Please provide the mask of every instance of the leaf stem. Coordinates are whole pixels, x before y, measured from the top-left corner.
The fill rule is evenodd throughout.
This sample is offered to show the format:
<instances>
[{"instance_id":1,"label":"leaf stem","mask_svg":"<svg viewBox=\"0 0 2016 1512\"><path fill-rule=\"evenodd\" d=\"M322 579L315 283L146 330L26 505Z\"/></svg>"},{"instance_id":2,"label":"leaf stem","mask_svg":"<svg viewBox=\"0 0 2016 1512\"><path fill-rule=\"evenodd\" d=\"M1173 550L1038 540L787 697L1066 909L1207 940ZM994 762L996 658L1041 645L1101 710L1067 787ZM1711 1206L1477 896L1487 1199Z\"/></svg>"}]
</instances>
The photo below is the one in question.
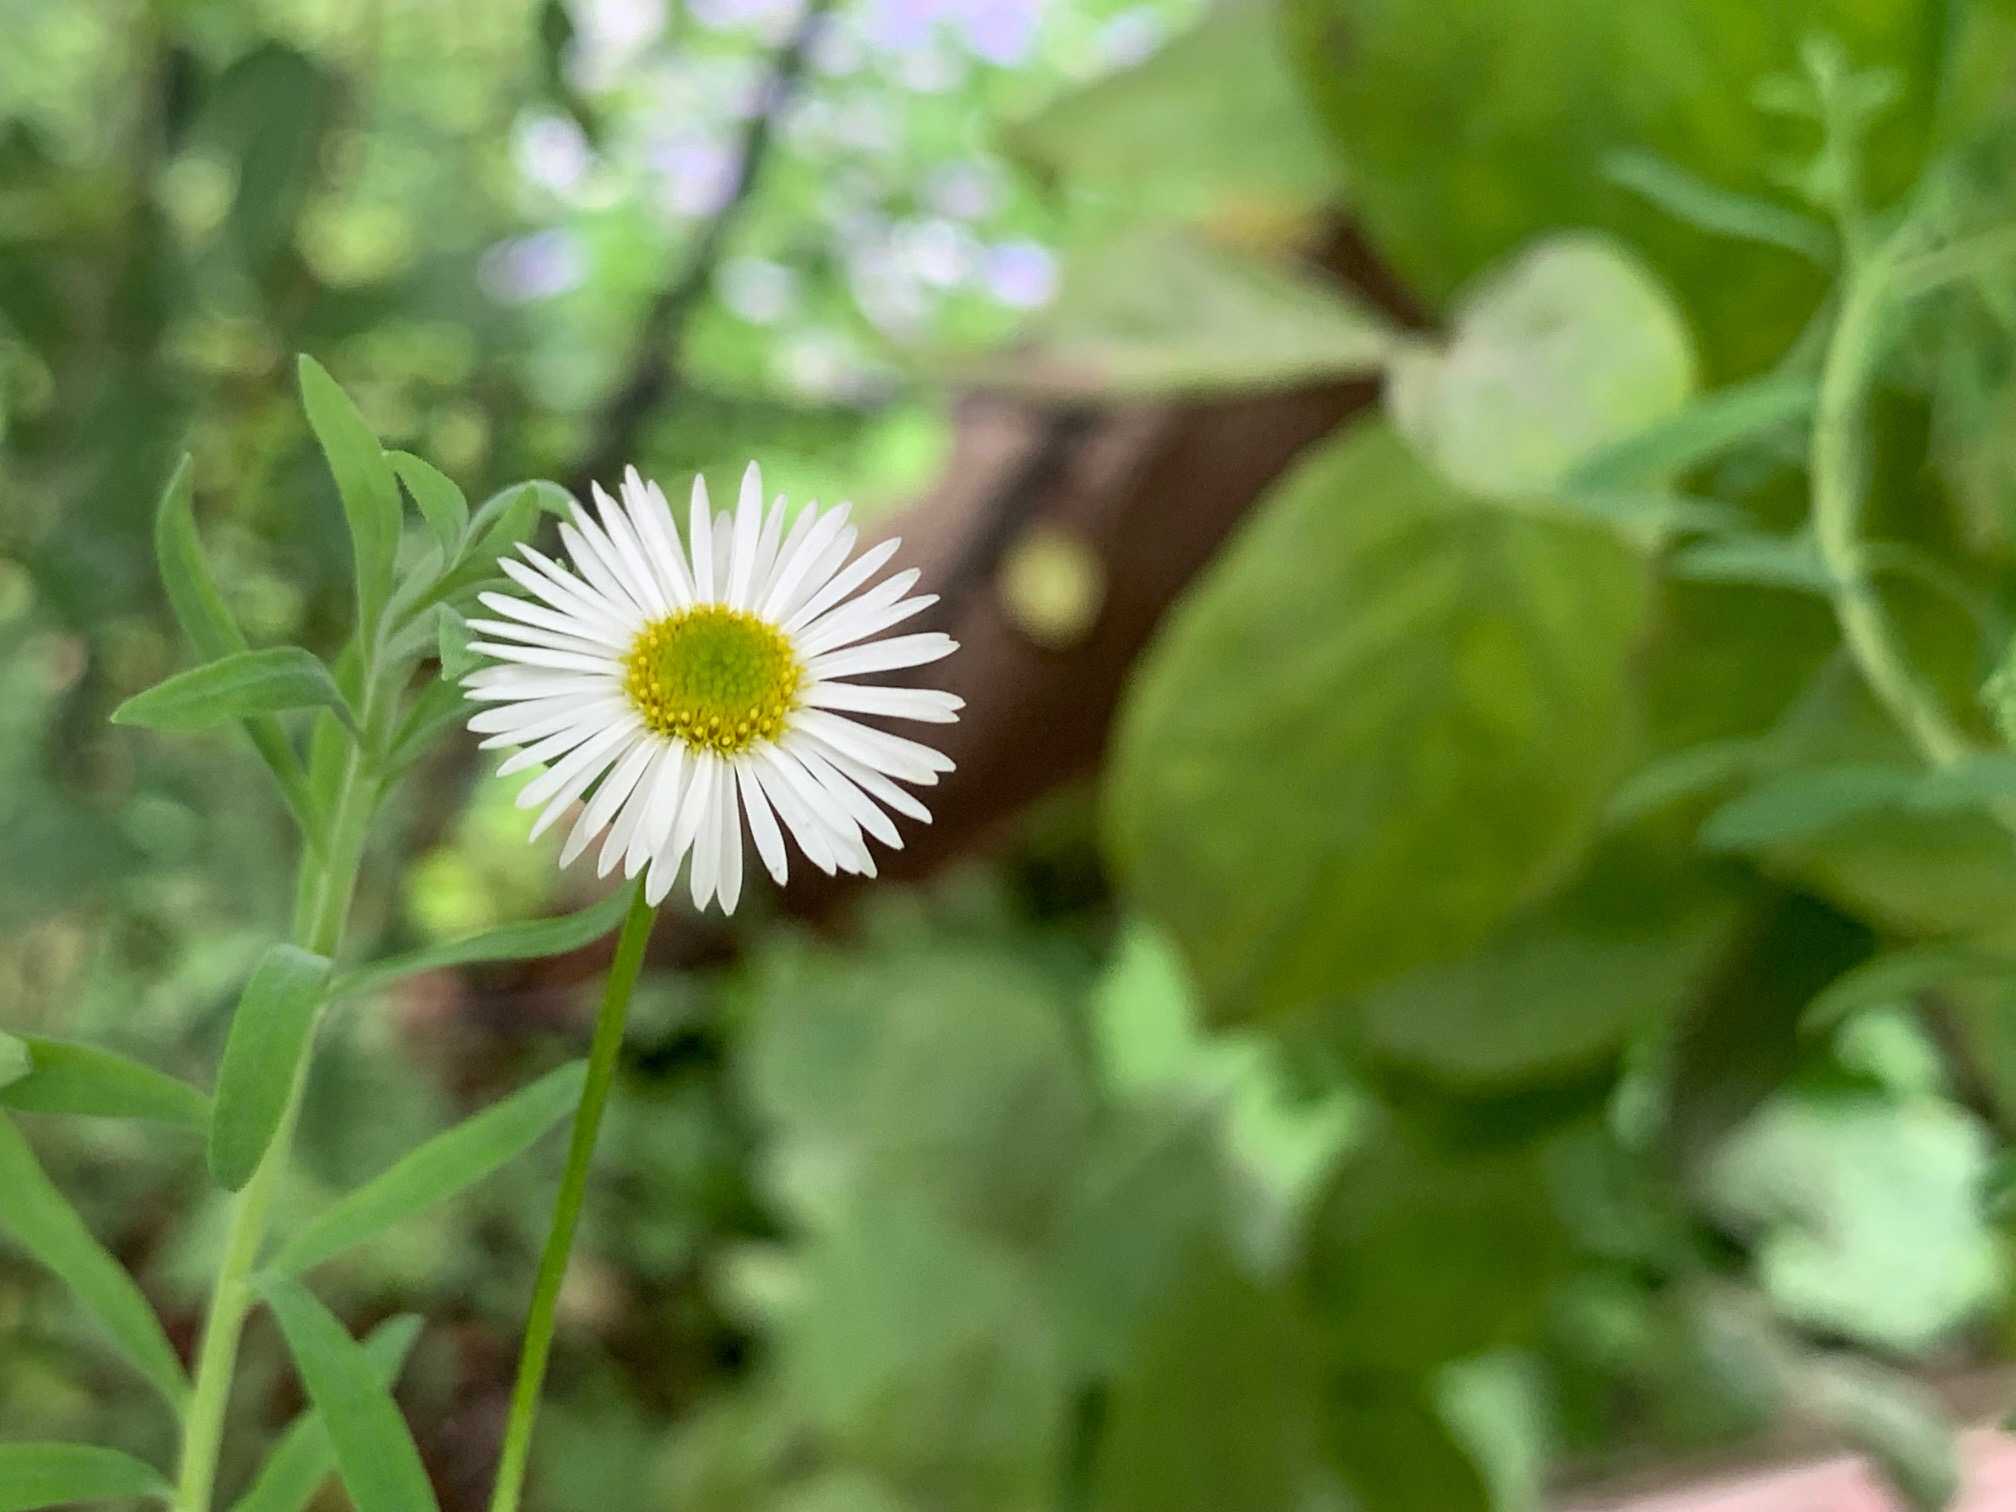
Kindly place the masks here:
<instances>
[{"instance_id":1,"label":"leaf stem","mask_svg":"<svg viewBox=\"0 0 2016 1512\"><path fill-rule=\"evenodd\" d=\"M585 1195L590 1165L616 1072L632 993L657 909L645 900L643 879L639 879L622 929L593 1035L587 1077L577 1114L551 1228L541 1259L527 1322L490 1512L516 1512L522 1495L536 1414L548 1362L560 1296Z\"/></svg>"},{"instance_id":2,"label":"leaf stem","mask_svg":"<svg viewBox=\"0 0 2016 1512\"><path fill-rule=\"evenodd\" d=\"M1882 351L1883 323L1890 306L1895 260L1885 248L1854 261L1822 368L1809 460L1816 541L1833 583L1833 601L1845 644L1874 696L1932 765L1948 766L1975 752L1976 744L1952 718L1937 692L1919 674L1896 633L1875 586L1870 549L1859 535L1869 471L1864 435L1867 405Z\"/></svg>"},{"instance_id":3,"label":"leaf stem","mask_svg":"<svg viewBox=\"0 0 2016 1512\"><path fill-rule=\"evenodd\" d=\"M250 1282L267 1231L276 1192L290 1158L308 1062L304 1056L280 1124L260 1165L235 1199L198 1356L190 1403L184 1422L175 1512L210 1512L223 1433L244 1324L256 1297ZM364 770L364 752L351 743L333 805L326 849L304 851L294 932L297 944L320 955L335 955L349 916L376 794L376 783Z\"/></svg>"}]
</instances>

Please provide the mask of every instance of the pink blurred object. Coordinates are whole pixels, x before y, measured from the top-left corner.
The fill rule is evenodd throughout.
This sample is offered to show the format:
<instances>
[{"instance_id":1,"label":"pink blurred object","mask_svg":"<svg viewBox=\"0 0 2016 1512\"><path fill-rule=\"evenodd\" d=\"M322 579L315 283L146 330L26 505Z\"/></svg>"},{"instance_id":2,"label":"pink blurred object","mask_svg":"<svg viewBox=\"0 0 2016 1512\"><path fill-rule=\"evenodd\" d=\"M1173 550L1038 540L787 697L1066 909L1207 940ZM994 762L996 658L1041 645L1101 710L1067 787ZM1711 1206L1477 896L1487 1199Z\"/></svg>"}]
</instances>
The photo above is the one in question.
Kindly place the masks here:
<instances>
[{"instance_id":1,"label":"pink blurred object","mask_svg":"<svg viewBox=\"0 0 2016 1512\"><path fill-rule=\"evenodd\" d=\"M1864 1459L1844 1457L1796 1468L1731 1475L1690 1489L1575 1501L1562 1512L1907 1512L1907 1504L1895 1495ZM1962 1434L1963 1490L1948 1512L2016 1512L2016 1437L1988 1428Z\"/></svg>"}]
</instances>

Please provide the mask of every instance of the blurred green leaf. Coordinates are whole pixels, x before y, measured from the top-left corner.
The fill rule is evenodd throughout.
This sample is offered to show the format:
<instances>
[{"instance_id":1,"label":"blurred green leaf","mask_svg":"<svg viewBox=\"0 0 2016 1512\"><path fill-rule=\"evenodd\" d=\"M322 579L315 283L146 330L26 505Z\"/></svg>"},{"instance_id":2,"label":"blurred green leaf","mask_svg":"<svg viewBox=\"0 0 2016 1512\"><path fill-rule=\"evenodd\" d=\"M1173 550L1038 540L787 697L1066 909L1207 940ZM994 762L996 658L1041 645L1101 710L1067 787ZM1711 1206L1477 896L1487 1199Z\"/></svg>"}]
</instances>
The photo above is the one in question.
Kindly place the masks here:
<instances>
[{"instance_id":1,"label":"blurred green leaf","mask_svg":"<svg viewBox=\"0 0 2016 1512\"><path fill-rule=\"evenodd\" d=\"M209 1145L209 1165L213 1178L227 1190L236 1191L251 1179L280 1125L304 1068L319 1010L325 999L330 963L327 958L278 943L265 952L239 999L218 1075Z\"/></svg>"},{"instance_id":2,"label":"blurred green leaf","mask_svg":"<svg viewBox=\"0 0 2016 1512\"><path fill-rule=\"evenodd\" d=\"M0 1092L10 1088L30 1074L34 1068L28 1045L18 1037L0 1032Z\"/></svg>"},{"instance_id":3,"label":"blurred green leaf","mask_svg":"<svg viewBox=\"0 0 2016 1512\"><path fill-rule=\"evenodd\" d=\"M8 1234L30 1255L66 1285L119 1351L180 1412L189 1388L180 1363L156 1315L132 1278L94 1237L74 1209L50 1181L25 1140L9 1119L0 1115L0 1186L8 1196L0 1208L0 1231Z\"/></svg>"},{"instance_id":4,"label":"blurred green leaf","mask_svg":"<svg viewBox=\"0 0 2016 1512\"><path fill-rule=\"evenodd\" d=\"M386 459L416 504L439 545L444 563L453 562L459 553L469 525L469 506L460 488L444 474L423 459L405 451L387 450Z\"/></svg>"},{"instance_id":5,"label":"blurred green leaf","mask_svg":"<svg viewBox=\"0 0 2016 1512\"><path fill-rule=\"evenodd\" d=\"M1391 322L1342 287L1253 255L1209 245L1183 232L1159 230L1130 235L1091 249L1067 264L1058 300L1020 329L1014 349L957 367L955 378L1055 398L1141 397L1230 392L1362 375L1379 369L1397 340Z\"/></svg>"},{"instance_id":6,"label":"blurred green leaf","mask_svg":"<svg viewBox=\"0 0 2016 1512\"><path fill-rule=\"evenodd\" d=\"M1344 175L1329 145L1315 127L1288 71L1273 0L1233 0L1210 10L1200 22L1140 63L1064 96L1006 133L1009 151L1077 188L1094 188L1159 221L1205 221L1219 230L1279 244L1314 211L1339 198Z\"/></svg>"},{"instance_id":7,"label":"blurred green leaf","mask_svg":"<svg viewBox=\"0 0 2016 1512\"><path fill-rule=\"evenodd\" d=\"M1812 1000L1801 1021L1802 1031L1820 1033L1863 1011L1895 1004L1908 1004L1929 991L1960 980L2006 981L2016 976L2016 960L1949 944L1892 950L1876 956L1840 975Z\"/></svg>"},{"instance_id":8,"label":"blurred green leaf","mask_svg":"<svg viewBox=\"0 0 2016 1512\"><path fill-rule=\"evenodd\" d=\"M1801 255L1824 267L1832 266L1836 254L1835 235L1826 223L1763 198L1731 191L1694 175L1654 153L1626 150L1609 154L1600 165L1608 178L1640 195L1676 219L1708 233L1775 246Z\"/></svg>"},{"instance_id":9,"label":"blurred green leaf","mask_svg":"<svg viewBox=\"0 0 2016 1512\"><path fill-rule=\"evenodd\" d=\"M1808 839L1874 812L1902 806L1919 774L1906 769L1868 764L1782 772L1763 781L1716 811L1702 828L1701 841L1712 848L1731 850L1755 849Z\"/></svg>"},{"instance_id":10,"label":"blurred green leaf","mask_svg":"<svg viewBox=\"0 0 2016 1512\"><path fill-rule=\"evenodd\" d=\"M441 680L454 684L484 663L481 655L471 650L471 634L467 621L453 608L444 604L437 608L437 645Z\"/></svg>"},{"instance_id":11,"label":"blurred green leaf","mask_svg":"<svg viewBox=\"0 0 2016 1512\"><path fill-rule=\"evenodd\" d=\"M319 1411L311 1407L294 1421L273 1446L246 1492L233 1504L232 1512L303 1512L336 1468L335 1450ZM402 1315L379 1325L361 1346L382 1385L388 1389L394 1384L424 1324L418 1316Z\"/></svg>"},{"instance_id":12,"label":"blurred green leaf","mask_svg":"<svg viewBox=\"0 0 2016 1512\"><path fill-rule=\"evenodd\" d=\"M1229 1508L1283 1508L1307 1504L1319 1481L1324 1456L1321 1364L1311 1328L1289 1294L1244 1277L1223 1255L1208 1254L1185 1268L1175 1288L1139 1330L1113 1384L1092 1473L1092 1504L1106 1512L1222 1512Z\"/></svg>"},{"instance_id":13,"label":"blurred green leaf","mask_svg":"<svg viewBox=\"0 0 2016 1512\"><path fill-rule=\"evenodd\" d=\"M307 416L335 480L349 526L355 562L360 627L367 641L375 634L382 611L392 591L403 513L397 481L377 438L352 401L314 359L303 354L298 364L301 393Z\"/></svg>"},{"instance_id":14,"label":"blurred green leaf","mask_svg":"<svg viewBox=\"0 0 2016 1512\"><path fill-rule=\"evenodd\" d=\"M409 976L465 965L559 955L586 946L610 932L622 919L632 899L630 888L621 888L575 914L503 926L464 938L407 952L343 972L334 979L328 992L331 1000L378 992Z\"/></svg>"},{"instance_id":15,"label":"blurred green leaf","mask_svg":"<svg viewBox=\"0 0 2016 1512\"><path fill-rule=\"evenodd\" d=\"M344 1331L343 1326L301 1284L283 1277L263 1277L260 1289L282 1332L333 1449L337 1468L357 1512L438 1512L438 1505L414 1442L392 1398L378 1363Z\"/></svg>"},{"instance_id":16,"label":"blurred green leaf","mask_svg":"<svg viewBox=\"0 0 2016 1512\"><path fill-rule=\"evenodd\" d=\"M302 1272L375 1237L382 1231L457 1196L520 1155L570 1113L580 1098L586 1063L574 1061L427 1142L379 1176L336 1201L282 1246L270 1263L271 1271L290 1274Z\"/></svg>"},{"instance_id":17,"label":"blurred green leaf","mask_svg":"<svg viewBox=\"0 0 2016 1512\"><path fill-rule=\"evenodd\" d=\"M1351 993L1472 948L1516 908L1548 890L1583 850L1624 752L1625 672L1644 607L1643 565L1605 532L1582 524L1483 507L1449 489L1383 427L1361 426L1301 464L1177 610L1139 671L1123 716L1107 792L1111 856L1138 906L1173 931L1219 1018L1260 1016Z\"/></svg>"},{"instance_id":18,"label":"blurred green leaf","mask_svg":"<svg viewBox=\"0 0 2016 1512\"><path fill-rule=\"evenodd\" d=\"M1636 432L1602 444L1576 461L1563 485L1572 491L1598 490L1675 475L1762 437L1809 420L1817 399L1817 384L1801 376L1772 376L1718 390L1695 399L1679 411Z\"/></svg>"},{"instance_id":19,"label":"blurred green leaf","mask_svg":"<svg viewBox=\"0 0 2016 1512\"><path fill-rule=\"evenodd\" d=\"M1527 499L1554 489L1590 451L1634 435L1682 410L1696 383L1691 342L1681 313L1658 281L1628 249L1603 237L1559 235L1537 243L1463 294L1446 345L1404 347L1391 361L1387 402L1396 424L1415 449L1462 488L1485 497Z\"/></svg>"},{"instance_id":20,"label":"blurred green leaf","mask_svg":"<svg viewBox=\"0 0 2016 1512\"><path fill-rule=\"evenodd\" d=\"M27 1112L73 1114L93 1117L142 1119L182 1125L206 1133L211 1119L209 1099L194 1087L127 1057L90 1045L38 1036L26 1036L10 1042L21 1047L28 1068L11 1081L0 1074L0 1105ZM0 1042L0 1061L5 1061L5 1044Z\"/></svg>"},{"instance_id":21,"label":"blurred green leaf","mask_svg":"<svg viewBox=\"0 0 2016 1512\"><path fill-rule=\"evenodd\" d=\"M160 575L176 618L200 656L211 662L247 650L246 642L217 587L195 528L192 499L193 461L184 454L161 495L156 517L154 540ZM278 783L284 799L311 843L318 843L320 825L300 762L279 723L269 715L255 713L244 720L246 732Z\"/></svg>"},{"instance_id":22,"label":"blurred green leaf","mask_svg":"<svg viewBox=\"0 0 2016 1512\"><path fill-rule=\"evenodd\" d=\"M173 1496L173 1488L158 1470L118 1450L95 1446L47 1443L0 1443L0 1512L24 1512L63 1505L131 1498L165 1501Z\"/></svg>"},{"instance_id":23,"label":"blurred green leaf","mask_svg":"<svg viewBox=\"0 0 2016 1512\"><path fill-rule=\"evenodd\" d=\"M1810 535L1778 536L1750 533L1692 543L1669 556L1666 570L1675 577L1694 581L1778 588L1828 596L1837 586Z\"/></svg>"},{"instance_id":24,"label":"blurred green leaf","mask_svg":"<svg viewBox=\"0 0 2016 1512\"><path fill-rule=\"evenodd\" d=\"M1925 1350L2002 1299L2008 1278L2005 1260L1981 1209L1992 1154L1987 1131L1969 1112L1932 1099L1896 1104L1867 1097L1817 1098L1787 1094L1770 1102L1730 1136L1708 1170L1707 1197L1728 1222L1755 1235L1759 1280L1788 1319L1883 1349L1911 1353Z\"/></svg>"},{"instance_id":25,"label":"blurred green leaf","mask_svg":"<svg viewBox=\"0 0 2016 1512\"><path fill-rule=\"evenodd\" d=\"M1347 1383L1332 1402L1326 1424L1334 1466L1356 1493L1359 1505L1385 1512L1511 1512L1494 1499L1482 1469L1419 1385L1402 1378L1363 1377Z\"/></svg>"},{"instance_id":26,"label":"blurred green leaf","mask_svg":"<svg viewBox=\"0 0 2016 1512\"><path fill-rule=\"evenodd\" d=\"M1890 1482L1917 1512L1946 1512L1963 1489L1956 1435L1937 1392L1906 1374L1848 1358L1831 1358L1810 1363L1799 1371L1796 1389L1803 1411L1836 1430L1850 1443L1864 1450L1881 1466Z\"/></svg>"},{"instance_id":27,"label":"blurred green leaf","mask_svg":"<svg viewBox=\"0 0 2016 1512\"><path fill-rule=\"evenodd\" d=\"M301 212L317 181L318 155L335 112L339 80L307 54L278 42L266 42L233 61L215 83L199 126L200 135L234 161L236 188L226 225L240 255L256 276L287 246Z\"/></svg>"},{"instance_id":28,"label":"blurred green leaf","mask_svg":"<svg viewBox=\"0 0 2016 1512\"><path fill-rule=\"evenodd\" d=\"M354 732L354 720L326 665L306 650L291 646L236 653L176 675L126 700L113 712L113 722L165 730L187 730L203 728L257 714L312 708L328 708Z\"/></svg>"}]
</instances>

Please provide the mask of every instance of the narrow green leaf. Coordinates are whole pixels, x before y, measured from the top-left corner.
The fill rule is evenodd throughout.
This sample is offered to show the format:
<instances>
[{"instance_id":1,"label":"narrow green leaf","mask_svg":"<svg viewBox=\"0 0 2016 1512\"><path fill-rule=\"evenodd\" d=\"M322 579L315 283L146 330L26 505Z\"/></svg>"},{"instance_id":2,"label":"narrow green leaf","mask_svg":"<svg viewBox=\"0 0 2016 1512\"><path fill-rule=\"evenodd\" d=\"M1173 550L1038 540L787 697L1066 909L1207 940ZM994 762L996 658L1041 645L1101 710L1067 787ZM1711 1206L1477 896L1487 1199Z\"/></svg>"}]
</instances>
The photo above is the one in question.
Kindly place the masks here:
<instances>
[{"instance_id":1,"label":"narrow green leaf","mask_svg":"<svg viewBox=\"0 0 2016 1512\"><path fill-rule=\"evenodd\" d=\"M0 1089L11 1087L29 1075L34 1068L28 1046L20 1038L0 1032Z\"/></svg>"},{"instance_id":2,"label":"narrow green leaf","mask_svg":"<svg viewBox=\"0 0 2016 1512\"><path fill-rule=\"evenodd\" d=\"M1981 950L1949 945L1933 945L1883 952L1842 974L1811 1000L1799 1023L1803 1033L1820 1033L1867 1009L1907 1002L1928 991L1958 981L2005 980L2016 977L2016 959L1993 955Z\"/></svg>"},{"instance_id":3,"label":"narrow green leaf","mask_svg":"<svg viewBox=\"0 0 2016 1512\"><path fill-rule=\"evenodd\" d=\"M1650 814L1677 802L1697 798L1716 788L1755 774L1775 749L1768 740L1751 737L1706 742L1670 753L1646 766L1621 783L1605 812L1606 823L1613 828L1623 828Z\"/></svg>"},{"instance_id":4,"label":"narrow green leaf","mask_svg":"<svg viewBox=\"0 0 2016 1512\"><path fill-rule=\"evenodd\" d=\"M1817 383L1802 376L1774 376L1725 388L1693 401L1676 414L1583 456L1569 472L1564 485L1571 491L1599 490L1671 476L1770 432L1809 421L1818 401Z\"/></svg>"},{"instance_id":5,"label":"narrow green leaf","mask_svg":"<svg viewBox=\"0 0 2016 1512\"><path fill-rule=\"evenodd\" d=\"M304 1411L282 1435L244 1495L235 1503L231 1512L302 1512L335 1469L335 1451L319 1412L312 1408ZM362 1345L380 1383L388 1389L396 1382L424 1321L415 1315L401 1315L381 1324Z\"/></svg>"},{"instance_id":6,"label":"narrow green leaf","mask_svg":"<svg viewBox=\"0 0 2016 1512\"><path fill-rule=\"evenodd\" d=\"M442 550L444 562L452 562L459 553L469 522L469 507L460 487L425 460L407 452L389 449L385 454L386 459L416 504Z\"/></svg>"},{"instance_id":7,"label":"narrow green leaf","mask_svg":"<svg viewBox=\"0 0 2016 1512\"><path fill-rule=\"evenodd\" d=\"M29 1063L26 1072L10 1084L0 1075L0 1105L21 1111L146 1120L183 1125L201 1132L208 1129L210 1114L209 1098L189 1084L124 1056L90 1045L40 1036L26 1036L18 1041Z\"/></svg>"},{"instance_id":8,"label":"narrow green leaf","mask_svg":"<svg viewBox=\"0 0 2016 1512\"><path fill-rule=\"evenodd\" d=\"M177 621L204 660L213 661L248 648L217 587L195 528L192 500L192 460L185 453L165 489L156 515L155 544L159 571ZM245 731L271 772L303 833L318 847L320 829L300 763L277 720L267 715L253 715L244 720Z\"/></svg>"},{"instance_id":9,"label":"narrow green leaf","mask_svg":"<svg viewBox=\"0 0 2016 1512\"><path fill-rule=\"evenodd\" d=\"M1702 827L1701 842L1715 849L1750 850L1805 841L1873 812L1902 807L1919 776L1906 769L1872 765L1846 765L1782 773L1764 781L1716 811Z\"/></svg>"},{"instance_id":10,"label":"narrow green leaf","mask_svg":"<svg viewBox=\"0 0 2016 1512\"><path fill-rule=\"evenodd\" d=\"M380 1175L340 1199L283 1246L270 1265L275 1272L294 1274L305 1271L397 1224L464 1192L524 1152L577 1106L585 1074L585 1063L574 1061L417 1148Z\"/></svg>"},{"instance_id":11,"label":"narrow green leaf","mask_svg":"<svg viewBox=\"0 0 2016 1512\"><path fill-rule=\"evenodd\" d=\"M471 649L471 634L468 624L456 609L446 604L437 607L437 647L442 679L453 684L483 664L483 658Z\"/></svg>"},{"instance_id":12,"label":"narrow green leaf","mask_svg":"<svg viewBox=\"0 0 2016 1512\"><path fill-rule=\"evenodd\" d=\"M303 354L298 365L304 409L338 487L351 534L356 566L360 627L372 634L392 590L400 532L402 511L395 474L376 437L351 400L314 359Z\"/></svg>"},{"instance_id":13,"label":"narrow green leaf","mask_svg":"<svg viewBox=\"0 0 2016 1512\"><path fill-rule=\"evenodd\" d=\"M1835 260L1835 239L1824 223L1769 201L1709 183L1662 157L1643 151L1619 151L1608 156L1602 165L1606 178L1638 194L1682 222L1714 234L1780 247L1826 267Z\"/></svg>"},{"instance_id":14,"label":"narrow green leaf","mask_svg":"<svg viewBox=\"0 0 2016 1512\"><path fill-rule=\"evenodd\" d=\"M0 1204L0 1229L69 1287L87 1313L102 1327L120 1353L180 1412L189 1390L180 1363L156 1316L134 1281L91 1233L78 1214L48 1178L22 1135L8 1119L0 1116L0 1192L7 1194Z\"/></svg>"},{"instance_id":15,"label":"narrow green leaf","mask_svg":"<svg viewBox=\"0 0 2016 1512\"><path fill-rule=\"evenodd\" d=\"M566 518L574 501L569 491L547 480L533 480L502 489L476 510L467 533L467 546L457 563L430 582L419 582L402 591L396 605L395 622L404 627L438 603L459 602L466 595L497 580L497 586L510 587L497 571L496 561L531 536L543 512Z\"/></svg>"},{"instance_id":16,"label":"narrow green leaf","mask_svg":"<svg viewBox=\"0 0 2016 1512\"><path fill-rule=\"evenodd\" d=\"M2016 753L1981 753L1924 775L1906 798L1909 808L1926 813L1965 812L2016 798Z\"/></svg>"},{"instance_id":17,"label":"narrow green leaf","mask_svg":"<svg viewBox=\"0 0 2016 1512\"><path fill-rule=\"evenodd\" d=\"M454 684L434 678L423 690L404 715L387 750L384 764L388 773L397 774L422 757L445 728L460 721L468 710L463 690Z\"/></svg>"},{"instance_id":18,"label":"narrow green leaf","mask_svg":"<svg viewBox=\"0 0 2016 1512\"><path fill-rule=\"evenodd\" d=\"M283 944L270 947L256 968L238 1003L220 1069L209 1143L209 1165L215 1180L228 1190L239 1190L252 1176L278 1128L308 1049L319 1007L324 999L330 964L327 958Z\"/></svg>"},{"instance_id":19,"label":"narrow green leaf","mask_svg":"<svg viewBox=\"0 0 2016 1512\"><path fill-rule=\"evenodd\" d=\"M392 957L344 973L333 982L330 993L332 999L378 991L398 980L420 973L480 962L532 959L577 949L607 934L621 921L630 899L629 889L621 889L588 908L562 917L515 924Z\"/></svg>"},{"instance_id":20,"label":"narrow green leaf","mask_svg":"<svg viewBox=\"0 0 2016 1512\"><path fill-rule=\"evenodd\" d=\"M167 1500L173 1489L157 1469L118 1450L97 1446L54 1443L0 1443L0 1512L25 1512L80 1503L132 1498Z\"/></svg>"},{"instance_id":21,"label":"narrow green leaf","mask_svg":"<svg viewBox=\"0 0 2016 1512\"><path fill-rule=\"evenodd\" d=\"M1763 534L1745 534L1697 542L1673 554L1666 563L1670 575L1688 580L1781 588L1823 595L1831 593L1835 584L1812 538L1804 535L1780 537Z\"/></svg>"},{"instance_id":22,"label":"narrow green leaf","mask_svg":"<svg viewBox=\"0 0 2016 1512\"><path fill-rule=\"evenodd\" d=\"M264 1279L260 1288L283 1333L309 1395L325 1426L340 1476L358 1512L438 1512L438 1504L411 1436L371 1357L305 1288L287 1277L271 1276Z\"/></svg>"},{"instance_id":23,"label":"narrow green leaf","mask_svg":"<svg viewBox=\"0 0 2016 1512\"><path fill-rule=\"evenodd\" d=\"M111 716L115 723L169 730L199 729L252 715L326 706L354 731L354 720L326 666L305 649L290 646L236 653L176 675L124 701Z\"/></svg>"}]
</instances>

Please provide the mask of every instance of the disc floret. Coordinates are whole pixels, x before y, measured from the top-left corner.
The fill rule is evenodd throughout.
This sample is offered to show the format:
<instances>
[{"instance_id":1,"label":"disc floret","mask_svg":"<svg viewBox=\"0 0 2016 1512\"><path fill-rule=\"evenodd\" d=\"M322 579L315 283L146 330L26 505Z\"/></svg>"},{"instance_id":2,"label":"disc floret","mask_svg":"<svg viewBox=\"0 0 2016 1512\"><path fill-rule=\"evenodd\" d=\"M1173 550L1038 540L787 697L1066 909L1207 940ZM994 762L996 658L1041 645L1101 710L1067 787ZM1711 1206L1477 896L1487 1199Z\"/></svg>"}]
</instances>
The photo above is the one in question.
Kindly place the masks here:
<instances>
[{"instance_id":1,"label":"disc floret","mask_svg":"<svg viewBox=\"0 0 2016 1512\"><path fill-rule=\"evenodd\" d=\"M800 701L805 672L790 641L779 628L754 614L718 604L695 606L644 626L623 659L625 693L648 728L662 737L678 739L691 749L729 757L781 736Z\"/></svg>"}]
</instances>

